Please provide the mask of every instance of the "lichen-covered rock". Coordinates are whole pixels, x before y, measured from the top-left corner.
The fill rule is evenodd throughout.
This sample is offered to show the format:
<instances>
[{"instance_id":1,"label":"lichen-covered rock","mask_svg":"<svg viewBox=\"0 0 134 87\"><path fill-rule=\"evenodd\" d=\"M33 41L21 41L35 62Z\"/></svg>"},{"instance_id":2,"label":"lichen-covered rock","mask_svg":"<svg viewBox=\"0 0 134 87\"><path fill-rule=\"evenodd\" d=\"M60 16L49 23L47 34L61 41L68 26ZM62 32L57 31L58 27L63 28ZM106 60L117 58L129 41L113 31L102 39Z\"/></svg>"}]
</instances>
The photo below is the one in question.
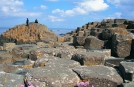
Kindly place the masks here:
<instances>
[{"instance_id":1,"label":"lichen-covered rock","mask_svg":"<svg viewBox=\"0 0 134 87\"><path fill-rule=\"evenodd\" d=\"M104 65L104 61L105 55L103 53L95 52L85 52L87 53L82 52L81 53L77 53L73 55L72 60L78 61L81 65L91 66L96 65Z\"/></svg>"},{"instance_id":2,"label":"lichen-covered rock","mask_svg":"<svg viewBox=\"0 0 134 87\"><path fill-rule=\"evenodd\" d=\"M0 72L0 87L20 87L23 83L24 85L24 80L23 82L24 76L15 74L8 73Z\"/></svg>"},{"instance_id":3,"label":"lichen-covered rock","mask_svg":"<svg viewBox=\"0 0 134 87\"><path fill-rule=\"evenodd\" d=\"M90 81L88 82L96 87L117 87L117 86L122 84L123 82L123 80L115 69L111 67L103 66L79 66L74 68L73 67L73 71L76 73L80 76L81 80L85 80Z\"/></svg>"},{"instance_id":4,"label":"lichen-covered rock","mask_svg":"<svg viewBox=\"0 0 134 87\"><path fill-rule=\"evenodd\" d=\"M134 75L134 60L126 60L128 61L124 61L120 62L119 69L121 72L124 80L134 81L134 77L133 79Z\"/></svg>"},{"instance_id":5,"label":"lichen-covered rock","mask_svg":"<svg viewBox=\"0 0 134 87\"><path fill-rule=\"evenodd\" d=\"M55 66L57 67L52 66L54 67L49 66L45 66L45 67L29 69L29 70L26 75L26 80L28 81L32 81L30 82L34 85L38 85L40 87L74 87L79 80L78 76L70 69L68 68L58 66L60 67Z\"/></svg>"},{"instance_id":6,"label":"lichen-covered rock","mask_svg":"<svg viewBox=\"0 0 134 87\"><path fill-rule=\"evenodd\" d=\"M81 53L82 51L82 53L87 51L84 49L70 49L62 48L58 51L60 52L57 52L55 56L61 58L67 59L71 59L74 54L77 53Z\"/></svg>"},{"instance_id":7,"label":"lichen-covered rock","mask_svg":"<svg viewBox=\"0 0 134 87\"><path fill-rule=\"evenodd\" d=\"M73 68L77 66L80 66L79 62L77 62L73 60L67 59L63 59L56 57L49 56L47 57L41 57L37 59L34 63L34 67L41 67L48 66L55 67L53 66L58 67L62 67Z\"/></svg>"},{"instance_id":8,"label":"lichen-covered rock","mask_svg":"<svg viewBox=\"0 0 134 87\"><path fill-rule=\"evenodd\" d=\"M53 56L58 52L59 52L60 49L52 48L36 48L38 49L34 49L30 51L29 58L27 59L30 59L34 61L38 59L36 58L42 57L40 56L45 56L50 55L48 56Z\"/></svg>"}]
</instances>

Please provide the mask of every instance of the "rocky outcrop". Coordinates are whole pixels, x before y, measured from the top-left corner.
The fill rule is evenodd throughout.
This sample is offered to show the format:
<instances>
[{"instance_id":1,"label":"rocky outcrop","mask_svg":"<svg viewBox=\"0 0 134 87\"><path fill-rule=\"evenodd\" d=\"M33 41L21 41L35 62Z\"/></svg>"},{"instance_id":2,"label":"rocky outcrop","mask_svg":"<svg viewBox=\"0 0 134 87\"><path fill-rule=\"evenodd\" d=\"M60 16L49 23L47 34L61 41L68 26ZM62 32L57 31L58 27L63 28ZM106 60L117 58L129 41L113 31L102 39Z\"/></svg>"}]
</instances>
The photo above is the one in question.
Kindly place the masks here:
<instances>
[{"instance_id":1,"label":"rocky outcrop","mask_svg":"<svg viewBox=\"0 0 134 87\"><path fill-rule=\"evenodd\" d=\"M54 41L52 42L57 41L57 37L58 38L56 34L47 29L47 26L37 23L31 23L33 22L29 23L29 26L26 26L25 24L14 26L16 27L11 28L2 34L0 38L0 45L3 45L3 43L8 42L13 42L17 44L32 43L36 43L37 41L41 41L45 42Z\"/></svg>"}]
</instances>

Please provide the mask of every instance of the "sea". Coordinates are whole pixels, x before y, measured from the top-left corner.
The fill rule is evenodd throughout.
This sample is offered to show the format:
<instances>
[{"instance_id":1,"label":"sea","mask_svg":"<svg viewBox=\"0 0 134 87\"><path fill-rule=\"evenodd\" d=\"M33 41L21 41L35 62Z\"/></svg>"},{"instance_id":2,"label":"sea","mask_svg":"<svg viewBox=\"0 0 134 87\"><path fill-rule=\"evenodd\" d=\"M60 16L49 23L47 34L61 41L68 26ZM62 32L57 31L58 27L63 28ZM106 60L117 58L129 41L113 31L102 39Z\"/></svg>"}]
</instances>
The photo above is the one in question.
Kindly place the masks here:
<instances>
[{"instance_id":1,"label":"sea","mask_svg":"<svg viewBox=\"0 0 134 87\"><path fill-rule=\"evenodd\" d=\"M47 28L56 34L60 36L67 33L72 31L76 29L63 28ZM0 35L5 32L10 28L7 27L0 27Z\"/></svg>"}]
</instances>

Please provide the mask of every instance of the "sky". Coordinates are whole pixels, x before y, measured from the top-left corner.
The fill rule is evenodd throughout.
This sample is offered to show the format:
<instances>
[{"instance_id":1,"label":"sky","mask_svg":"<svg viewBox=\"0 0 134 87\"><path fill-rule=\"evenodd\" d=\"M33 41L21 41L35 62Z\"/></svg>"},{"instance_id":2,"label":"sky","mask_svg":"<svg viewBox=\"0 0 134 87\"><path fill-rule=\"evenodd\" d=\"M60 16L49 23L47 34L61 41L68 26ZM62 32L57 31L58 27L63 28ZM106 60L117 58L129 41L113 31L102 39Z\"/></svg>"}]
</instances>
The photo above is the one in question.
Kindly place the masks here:
<instances>
[{"instance_id":1,"label":"sky","mask_svg":"<svg viewBox=\"0 0 134 87\"><path fill-rule=\"evenodd\" d=\"M89 22L96 22L96 21L100 22L104 19L116 19L114 18L121 19L126 19L133 20L134 18L134 1L132 0L0 0L0 27L14 27L14 26L26 23L26 18L30 18L29 19L30 22L34 22L36 18L37 20L38 18L38 22L45 25L49 28L63 28L70 29L80 27L85 24Z\"/></svg>"}]
</instances>

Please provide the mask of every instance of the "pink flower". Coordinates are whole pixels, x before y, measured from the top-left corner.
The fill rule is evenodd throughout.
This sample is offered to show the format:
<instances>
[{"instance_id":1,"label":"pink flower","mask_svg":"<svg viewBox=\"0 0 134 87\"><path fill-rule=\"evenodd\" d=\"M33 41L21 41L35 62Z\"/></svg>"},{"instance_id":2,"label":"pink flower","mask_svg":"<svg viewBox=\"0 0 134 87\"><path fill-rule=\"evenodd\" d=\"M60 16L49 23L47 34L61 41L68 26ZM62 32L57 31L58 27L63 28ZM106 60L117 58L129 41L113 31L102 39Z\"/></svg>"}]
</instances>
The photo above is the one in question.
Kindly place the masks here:
<instances>
[{"instance_id":1,"label":"pink flower","mask_svg":"<svg viewBox=\"0 0 134 87\"><path fill-rule=\"evenodd\" d=\"M26 87L23 85L19 86L22 87Z\"/></svg>"},{"instance_id":2,"label":"pink flower","mask_svg":"<svg viewBox=\"0 0 134 87\"><path fill-rule=\"evenodd\" d=\"M28 85L31 85L32 84L29 80L28 83Z\"/></svg>"},{"instance_id":3,"label":"pink flower","mask_svg":"<svg viewBox=\"0 0 134 87\"><path fill-rule=\"evenodd\" d=\"M88 86L89 84L89 82L84 82L84 86Z\"/></svg>"},{"instance_id":4,"label":"pink flower","mask_svg":"<svg viewBox=\"0 0 134 87\"><path fill-rule=\"evenodd\" d=\"M92 87L94 87L93 84Z\"/></svg>"},{"instance_id":5,"label":"pink flower","mask_svg":"<svg viewBox=\"0 0 134 87\"><path fill-rule=\"evenodd\" d=\"M36 87L39 87L37 84Z\"/></svg>"}]
</instances>

